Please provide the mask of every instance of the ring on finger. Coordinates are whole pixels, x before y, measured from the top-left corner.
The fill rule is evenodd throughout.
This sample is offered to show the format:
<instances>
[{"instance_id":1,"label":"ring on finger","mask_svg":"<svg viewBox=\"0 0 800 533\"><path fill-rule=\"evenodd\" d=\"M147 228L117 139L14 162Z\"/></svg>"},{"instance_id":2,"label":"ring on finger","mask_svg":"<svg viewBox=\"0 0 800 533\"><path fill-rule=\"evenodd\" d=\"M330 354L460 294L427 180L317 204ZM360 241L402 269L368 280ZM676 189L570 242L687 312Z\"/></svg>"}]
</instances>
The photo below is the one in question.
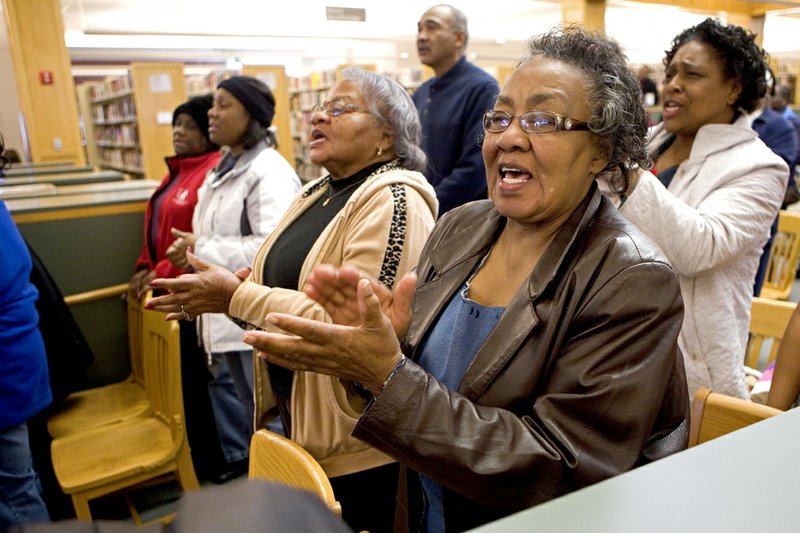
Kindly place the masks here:
<instances>
[{"instance_id":1,"label":"ring on finger","mask_svg":"<svg viewBox=\"0 0 800 533\"><path fill-rule=\"evenodd\" d=\"M194 317L190 314L186 312L183 304L180 304L181 314L181 319L188 321L193 321Z\"/></svg>"}]
</instances>

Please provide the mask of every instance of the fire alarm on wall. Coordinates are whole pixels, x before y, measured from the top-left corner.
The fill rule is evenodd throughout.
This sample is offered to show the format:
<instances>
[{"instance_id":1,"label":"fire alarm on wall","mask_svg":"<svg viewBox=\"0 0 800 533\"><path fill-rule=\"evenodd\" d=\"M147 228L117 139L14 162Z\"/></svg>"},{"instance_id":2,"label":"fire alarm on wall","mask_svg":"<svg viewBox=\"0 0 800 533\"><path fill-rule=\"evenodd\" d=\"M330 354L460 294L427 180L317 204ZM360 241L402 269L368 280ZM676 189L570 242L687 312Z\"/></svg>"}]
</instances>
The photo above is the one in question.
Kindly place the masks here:
<instances>
[{"instance_id":1,"label":"fire alarm on wall","mask_svg":"<svg viewBox=\"0 0 800 533\"><path fill-rule=\"evenodd\" d=\"M53 83L53 75L52 71L40 71L39 74L40 83L43 85L48 85Z\"/></svg>"}]
</instances>

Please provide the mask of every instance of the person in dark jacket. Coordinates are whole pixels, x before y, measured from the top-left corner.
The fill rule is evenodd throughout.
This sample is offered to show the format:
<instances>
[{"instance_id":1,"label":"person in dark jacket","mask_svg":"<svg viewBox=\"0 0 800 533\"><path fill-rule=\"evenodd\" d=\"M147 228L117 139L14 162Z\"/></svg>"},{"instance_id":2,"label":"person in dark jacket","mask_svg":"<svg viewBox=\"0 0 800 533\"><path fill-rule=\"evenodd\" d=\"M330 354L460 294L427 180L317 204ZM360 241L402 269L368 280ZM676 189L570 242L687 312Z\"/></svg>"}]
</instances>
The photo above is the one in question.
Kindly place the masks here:
<instances>
[{"instance_id":1,"label":"person in dark jacket","mask_svg":"<svg viewBox=\"0 0 800 533\"><path fill-rule=\"evenodd\" d=\"M788 165L788 172L787 193L796 187L795 180L795 159L798 148L794 129L789 121L770 107L770 101L775 92L774 86L769 88L764 104L757 116L753 120L751 127L758 133L759 137L774 153L782 158ZM767 270L770 251L774 236L777 231L779 217L776 217L770 229L770 235L763 249L754 283L754 295L758 296L764 283ZM771 71L768 77L768 85L774 83ZM783 210L787 205L782 205Z\"/></svg>"},{"instance_id":2,"label":"person in dark jacket","mask_svg":"<svg viewBox=\"0 0 800 533\"><path fill-rule=\"evenodd\" d=\"M422 147L428 159L425 175L436 191L441 214L470 201L486 198L486 183L478 140L482 134L481 115L492 106L499 89L497 82L486 72L466 60L465 52L469 37L466 17L461 11L450 5L440 4L429 8L420 18L417 29L417 47L420 61L434 70L436 76L422 84L411 96L418 110L422 127Z\"/></svg>"},{"instance_id":3,"label":"person in dark jacket","mask_svg":"<svg viewBox=\"0 0 800 533\"><path fill-rule=\"evenodd\" d=\"M361 384L372 396L352 434L406 464L408 524L432 532L465 530L597 482L686 448L689 404L682 355L676 343L684 312L677 275L654 242L622 217L596 185L596 178L608 179L612 190L623 190L635 168L650 165L645 146L646 120L639 84L617 43L574 26L535 37L528 44L528 53L505 84L493 109L484 115L483 156L491 200L474 202L445 214L436 225L413 274L399 281L393 292L351 268L318 267L304 290L328 310L336 326L273 312L266 321L289 334L247 331L244 341L259 349L259 356L286 367L335 375Z\"/></svg>"}]
</instances>

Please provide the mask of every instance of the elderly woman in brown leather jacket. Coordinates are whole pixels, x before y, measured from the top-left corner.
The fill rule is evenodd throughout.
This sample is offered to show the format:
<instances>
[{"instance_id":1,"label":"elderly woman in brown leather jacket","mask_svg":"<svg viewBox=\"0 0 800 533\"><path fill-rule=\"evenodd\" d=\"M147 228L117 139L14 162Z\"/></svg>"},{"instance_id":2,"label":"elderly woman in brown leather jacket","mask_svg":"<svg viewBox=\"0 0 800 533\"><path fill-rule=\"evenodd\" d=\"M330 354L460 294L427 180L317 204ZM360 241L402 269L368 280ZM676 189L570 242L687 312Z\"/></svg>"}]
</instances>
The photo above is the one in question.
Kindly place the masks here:
<instances>
[{"instance_id":1,"label":"elderly woman in brown leather jacket","mask_svg":"<svg viewBox=\"0 0 800 533\"><path fill-rule=\"evenodd\" d=\"M617 43L577 28L566 28L531 39L526 56L508 80L492 110L485 113L483 151L491 200L470 203L445 215L436 226L420 258L416 277L405 277L392 292L351 269L318 268L310 278L305 292L325 307L338 326L281 314L270 314L266 321L290 333L247 332L244 340L260 350L259 355L284 366L330 374L360 383L374 395L352 433L406 465L409 524L432 531L460 531L573 491L685 448L687 436L688 398L683 365L677 342L683 311L677 276L661 252L641 231L623 219L594 183L598 176L610 179L612 188L622 191L633 169L649 165L644 143L646 124L638 83Z\"/></svg>"}]
</instances>

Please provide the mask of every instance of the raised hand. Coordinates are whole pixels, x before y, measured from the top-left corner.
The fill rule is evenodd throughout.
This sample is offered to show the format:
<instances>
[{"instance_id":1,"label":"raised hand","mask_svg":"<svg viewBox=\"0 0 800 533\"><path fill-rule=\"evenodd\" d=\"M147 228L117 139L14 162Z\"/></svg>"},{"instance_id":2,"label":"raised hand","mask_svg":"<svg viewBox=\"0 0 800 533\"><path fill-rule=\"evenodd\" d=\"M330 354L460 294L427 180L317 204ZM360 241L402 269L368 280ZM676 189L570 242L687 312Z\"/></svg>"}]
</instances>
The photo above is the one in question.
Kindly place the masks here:
<instances>
[{"instance_id":1,"label":"raised hand","mask_svg":"<svg viewBox=\"0 0 800 533\"><path fill-rule=\"evenodd\" d=\"M229 304L234 292L251 271L247 268L241 269L234 273L222 267L205 262L196 257L191 251L187 251L187 257L189 265L194 268L194 273L185 274L173 279L159 278L154 280L149 284L153 287L167 290L170 294L151 299L147 304L147 308L169 313L166 319L186 319L190 320L202 313L224 313L228 311Z\"/></svg>"},{"instance_id":2,"label":"raised hand","mask_svg":"<svg viewBox=\"0 0 800 533\"><path fill-rule=\"evenodd\" d=\"M143 295L150 287L150 282L154 279L156 274L154 270L150 270L146 268L138 271L133 275L129 283L129 288L137 300L141 299Z\"/></svg>"},{"instance_id":3,"label":"raised hand","mask_svg":"<svg viewBox=\"0 0 800 533\"><path fill-rule=\"evenodd\" d=\"M171 233L175 239L170 245L166 252L167 259L176 267L186 271L191 267L186 256L186 251L194 247L196 241L196 237L193 233L181 231L176 228L171 228Z\"/></svg>"},{"instance_id":4,"label":"raised hand","mask_svg":"<svg viewBox=\"0 0 800 533\"><path fill-rule=\"evenodd\" d=\"M381 391L385 382L402 356L399 343L389 320L381 310L381 304L368 280L364 279L358 282L355 298L359 316L358 325L352 326L332 324L279 313L269 313L266 321L290 334L286 334L261 331L248 331L244 336L244 341L258 349L258 355L274 363L293 370L316 372L358 382L375 394Z\"/></svg>"},{"instance_id":5,"label":"raised hand","mask_svg":"<svg viewBox=\"0 0 800 533\"><path fill-rule=\"evenodd\" d=\"M411 305L417 278L414 273L408 273L398 281L394 291L371 276L354 268L346 266L339 268L328 265L319 265L308 277L304 290L307 295L322 305L331 317L334 323L344 325L359 325L361 316L356 296L360 280L367 280L380 305L381 310L390 320L398 338L402 339L406 334L411 318Z\"/></svg>"}]
</instances>

